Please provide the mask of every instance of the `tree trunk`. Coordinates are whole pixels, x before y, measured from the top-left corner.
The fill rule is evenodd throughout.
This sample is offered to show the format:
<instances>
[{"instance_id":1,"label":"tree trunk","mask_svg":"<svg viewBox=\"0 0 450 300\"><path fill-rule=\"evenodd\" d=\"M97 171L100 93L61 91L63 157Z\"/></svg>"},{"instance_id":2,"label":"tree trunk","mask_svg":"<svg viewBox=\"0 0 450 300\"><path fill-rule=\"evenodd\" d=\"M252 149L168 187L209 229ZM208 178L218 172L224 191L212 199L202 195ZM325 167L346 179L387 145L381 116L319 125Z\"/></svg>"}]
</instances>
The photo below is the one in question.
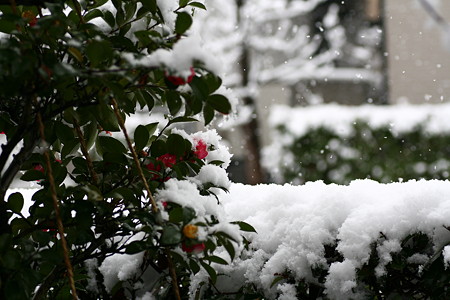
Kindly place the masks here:
<instances>
[{"instance_id":1,"label":"tree trunk","mask_svg":"<svg viewBox=\"0 0 450 300\"><path fill-rule=\"evenodd\" d=\"M254 110L250 121L242 125L242 129L244 137L245 151L246 149L245 158L245 167L246 179L248 184L257 184L266 182L266 176L262 167L261 166L261 157L260 153L261 147L261 136L258 116L256 106L256 101L252 96L246 95L242 100L246 106L249 106ZM248 88L249 80L248 72L250 67L249 58L249 50L245 42L245 36L241 46L241 55L239 63L241 76L241 86L244 90ZM243 0L237 0L238 18L238 23L242 22L243 18L241 18L241 9L243 5Z\"/></svg>"}]
</instances>

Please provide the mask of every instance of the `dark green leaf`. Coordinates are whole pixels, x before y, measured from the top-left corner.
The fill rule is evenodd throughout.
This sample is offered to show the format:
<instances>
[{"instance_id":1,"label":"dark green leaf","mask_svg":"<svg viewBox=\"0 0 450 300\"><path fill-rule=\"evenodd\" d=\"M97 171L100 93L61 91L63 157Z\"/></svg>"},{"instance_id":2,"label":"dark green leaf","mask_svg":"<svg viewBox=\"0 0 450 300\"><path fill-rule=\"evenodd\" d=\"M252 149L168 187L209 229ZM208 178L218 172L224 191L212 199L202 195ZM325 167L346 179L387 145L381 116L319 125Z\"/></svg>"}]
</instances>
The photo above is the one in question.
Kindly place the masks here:
<instances>
[{"instance_id":1,"label":"dark green leaf","mask_svg":"<svg viewBox=\"0 0 450 300\"><path fill-rule=\"evenodd\" d=\"M183 208L181 207L176 207L172 209L171 209L169 213L169 221L175 223L179 223L183 221Z\"/></svg>"},{"instance_id":2,"label":"dark green leaf","mask_svg":"<svg viewBox=\"0 0 450 300\"><path fill-rule=\"evenodd\" d=\"M184 33L189 29L192 24L192 19L190 15L188 13L184 12L179 12L176 20L175 27L175 32L180 35Z\"/></svg>"},{"instance_id":3,"label":"dark green leaf","mask_svg":"<svg viewBox=\"0 0 450 300\"><path fill-rule=\"evenodd\" d=\"M165 97L169 110L172 115L176 115L180 110L182 105L182 102L179 93L173 90L169 90L165 92Z\"/></svg>"},{"instance_id":4,"label":"dark green leaf","mask_svg":"<svg viewBox=\"0 0 450 300\"><path fill-rule=\"evenodd\" d=\"M207 264L203 262L200 263L207 272L208 273L213 284L215 284L217 280L217 274L215 270L210 266Z\"/></svg>"},{"instance_id":5,"label":"dark green leaf","mask_svg":"<svg viewBox=\"0 0 450 300\"><path fill-rule=\"evenodd\" d=\"M151 149L151 154L152 156L157 157L163 155L167 153L167 147L165 142L161 140L155 140L157 141L153 142L150 149Z\"/></svg>"},{"instance_id":6,"label":"dark green leaf","mask_svg":"<svg viewBox=\"0 0 450 300\"><path fill-rule=\"evenodd\" d=\"M146 147L148 142L150 138L150 135L148 130L146 126L140 125L135 129L134 135L134 139L135 145L136 150L139 151Z\"/></svg>"},{"instance_id":7,"label":"dark green leaf","mask_svg":"<svg viewBox=\"0 0 450 300\"><path fill-rule=\"evenodd\" d=\"M64 143L68 143L72 141L73 141L74 137L73 129L66 125L61 123L57 123L59 124L56 124L55 129L56 135L61 142Z\"/></svg>"},{"instance_id":8,"label":"dark green leaf","mask_svg":"<svg viewBox=\"0 0 450 300\"><path fill-rule=\"evenodd\" d=\"M121 142L116 139L112 137L106 136L98 136L97 141L97 148L102 154L108 152L119 153L123 153L128 152L126 148Z\"/></svg>"},{"instance_id":9,"label":"dark green leaf","mask_svg":"<svg viewBox=\"0 0 450 300\"><path fill-rule=\"evenodd\" d=\"M207 105L205 105L203 109L203 112L205 125L207 125L213 120L214 116L214 110L211 106Z\"/></svg>"},{"instance_id":10,"label":"dark green leaf","mask_svg":"<svg viewBox=\"0 0 450 300\"><path fill-rule=\"evenodd\" d=\"M97 9L94 9L90 11L84 16L84 21L87 22L98 17L103 17L103 12L101 10Z\"/></svg>"},{"instance_id":11,"label":"dark green leaf","mask_svg":"<svg viewBox=\"0 0 450 300\"><path fill-rule=\"evenodd\" d=\"M197 2L193 1L195 2L191 2L187 5L199 8L206 10L206 9L205 5L199 2Z\"/></svg>"},{"instance_id":12,"label":"dark green leaf","mask_svg":"<svg viewBox=\"0 0 450 300\"><path fill-rule=\"evenodd\" d=\"M180 230L176 225L172 224L167 224L163 229L160 240L161 244L166 245L175 245L180 243L182 238L182 235Z\"/></svg>"},{"instance_id":13,"label":"dark green leaf","mask_svg":"<svg viewBox=\"0 0 450 300\"><path fill-rule=\"evenodd\" d=\"M125 4L125 21L127 22L131 20L135 14L137 9L137 3L134 1L126 1Z\"/></svg>"},{"instance_id":14,"label":"dark green leaf","mask_svg":"<svg viewBox=\"0 0 450 300\"><path fill-rule=\"evenodd\" d=\"M227 264L229 263L220 257L216 256L212 255L214 256L209 256L204 258L204 259L209 261L212 262L219 264L225 265L229 265Z\"/></svg>"},{"instance_id":15,"label":"dark green leaf","mask_svg":"<svg viewBox=\"0 0 450 300\"><path fill-rule=\"evenodd\" d=\"M169 123L171 125L176 123L189 122L198 122L198 120L194 118L186 117L177 117L175 118L170 120Z\"/></svg>"},{"instance_id":16,"label":"dark green leaf","mask_svg":"<svg viewBox=\"0 0 450 300\"><path fill-rule=\"evenodd\" d=\"M171 134L168 138L166 143L167 145L167 149L168 153L173 154L177 156L183 156L186 150L185 147L185 141L183 137L177 134Z\"/></svg>"},{"instance_id":17,"label":"dark green leaf","mask_svg":"<svg viewBox=\"0 0 450 300\"><path fill-rule=\"evenodd\" d=\"M24 199L22 194L18 192L12 194L8 197L7 208L10 210L16 213L20 213L23 207L24 203Z\"/></svg>"},{"instance_id":18,"label":"dark green leaf","mask_svg":"<svg viewBox=\"0 0 450 300\"><path fill-rule=\"evenodd\" d=\"M231 259L233 260L235 256L235 251L234 247L231 242L227 241L226 240L223 244L223 245L230 256Z\"/></svg>"},{"instance_id":19,"label":"dark green leaf","mask_svg":"<svg viewBox=\"0 0 450 300\"><path fill-rule=\"evenodd\" d=\"M218 111L224 114L228 114L230 113L232 108L231 105L226 97L222 95L218 94L213 94L213 95L208 96L207 103L217 111Z\"/></svg>"},{"instance_id":20,"label":"dark green leaf","mask_svg":"<svg viewBox=\"0 0 450 300\"><path fill-rule=\"evenodd\" d=\"M179 0L179 5L180 7L184 7L188 4L190 0Z\"/></svg>"},{"instance_id":21,"label":"dark green leaf","mask_svg":"<svg viewBox=\"0 0 450 300\"><path fill-rule=\"evenodd\" d=\"M195 218L196 214L195 210L187 206L183 207L183 222L184 224L188 224L190 222Z\"/></svg>"},{"instance_id":22,"label":"dark green leaf","mask_svg":"<svg viewBox=\"0 0 450 300\"><path fill-rule=\"evenodd\" d=\"M7 33L5 34L10 34L12 31L16 29L16 27L15 22L10 21L12 20L7 20L3 17L1 18L0 19L0 32Z\"/></svg>"},{"instance_id":23,"label":"dark green leaf","mask_svg":"<svg viewBox=\"0 0 450 300\"><path fill-rule=\"evenodd\" d=\"M194 275L196 274L200 271L200 267L194 260L190 259L189 261L189 265Z\"/></svg>"},{"instance_id":24,"label":"dark green leaf","mask_svg":"<svg viewBox=\"0 0 450 300\"><path fill-rule=\"evenodd\" d=\"M107 24L112 28L114 28L115 24L115 18L113 14L109 11L104 11L103 15L102 17Z\"/></svg>"},{"instance_id":25,"label":"dark green leaf","mask_svg":"<svg viewBox=\"0 0 450 300\"><path fill-rule=\"evenodd\" d=\"M44 179L45 179L45 175L40 171L34 170L28 170L22 175L20 179L24 181L38 181Z\"/></svg>"},{"instance_id":26,"label":"dark green leaf","mask_svg":"<svg viewBox=\"0 0 450 300\"><path fill-rule=\"evenodd\" d=\"M69 141L63 145L63 147L61 151L61 155L62 157L66 157L78 150L79 146L79 144L78 139L74 139L70 141Z\"/></svg>"},{"instance_id":27,"label":"dark green leaf","mask_svg":"<svg viewBox=\"0 0 450 300\"><path fill-rule=\"evenodd\" d=\"M206 81L199 77L195 76L191 82L189 84L196 98L203 102L207 99L208 95L210 94L208 85Z\"/></svg>"},{"instance_id":28,"label":"dark green leaf","mask_svg":"<svg viewBox=\"0 0 450 300\"><path fill-rule=\"evenodd\" d=\"M86 48L86 54L91 62L94 66L99 66L99 65L107 60L111 59L113 55L113 52L112 45L108 42L104 40L99 41L95 40L94 40L88 44Z\"/></svg>"},{"instance_id":29,"label":"dark green leaf","mask_svg":"<svg viewBox=\"0 0 450 300\"><path fill-rule=\"evenodd\" d=\"M211 73L208 73L208 74L202 77L202 78L206 83L208 87L209 93L210 94L211 94L217 90L221 86L222 82L221 78Z\"/></svg>"},{"instance_id":30,"label":"dark green leaf","mask_svg":"<svg viewBox=\"0 0 450 300\"><path fill-rule=\"evenodd\" d=\"M233 224L237 224L240 228L241 231L251 232L255 232L256 234L256 231L254 227L247 223L242 221L236 221L234 222L230 222Z\"/></svg>"},{"instance_id":31,"label":"dark green leaf","mask_svg":"<svg viewBox=\"0 0 450 300\"><path fill-rule=\"evenodd\" d=\"M101 126L103 130L112 131L119 131L120 129L117 119L117 118L113 110L109 105L102 104L100 105L96 105L91 111L95 116L97 120Z\"/></svg>"},{"instance_id":32,"label":"dark green leaf","mask_svg":"<svg viewBox=\"0 0 450 300\"><path fill-rule=\"evenodd\" d=\"M88 185L90 184L82 186L83 190L87 193L89 201L93 201L95 202L104 200L100 190L95 186L93 185Z\"/></svg>"},{"instance_id":33,"label":"dark green leaf","mask_svg":"<svg viewBox=\"0 0 450 300\"><path fill-rule=\"evenodd\" d=\"M157 5L156 0L144 0L146 1L142 1L143 6L147 8L148 10L154 14L156 13L157 9Z\"/></svg>"},{"instance_id":34,"label":"dark green leaf","mask_svg":"<svg viewBox=\"0 0 450 300\"><path fill-rule=\"evenodd\" d=\"M159 123L157 122L153 123L151 123L144 126L147 128L147 129L151 137L154 134L157 128Z\"/></svg>"},{"instance_id":35,"label":"dark green leaf","mask_svg":"<svg viewBox=\"0 0 450 300\"><path fill-rule=\"evenodd\" d=\"M126 248L125 252L128 254L135 254L146 250L147 248L147 246L145 242L143 241L134 241L132 242L126 246Z\"/></svg>"}]
</instances>

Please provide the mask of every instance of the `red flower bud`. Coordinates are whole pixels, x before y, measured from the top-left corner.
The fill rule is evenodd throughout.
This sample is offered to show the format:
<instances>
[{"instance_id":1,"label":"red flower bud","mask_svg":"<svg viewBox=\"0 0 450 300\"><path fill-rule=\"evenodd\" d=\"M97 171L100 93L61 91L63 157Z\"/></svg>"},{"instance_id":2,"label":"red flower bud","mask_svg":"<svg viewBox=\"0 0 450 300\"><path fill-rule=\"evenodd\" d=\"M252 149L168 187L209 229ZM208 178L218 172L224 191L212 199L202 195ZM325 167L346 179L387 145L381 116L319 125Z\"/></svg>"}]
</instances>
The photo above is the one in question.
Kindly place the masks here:
<instances>
[{"instance_id":1,"label":"red flower bud","mask_svg":"<svg viewBox=\"0 0 450 300\"><path fill-rule=\"evenodd\" d=\"M184 243L183 242L181 247L184 252L191 253L199 253L205 250L206 247L204 243L195 244L191 246L187 245Z\"/></svg>"},{"instance_id":2,"label":"red flower bud","mask_svg":"<svg viewBox=\"0 0 450 300\"><path fill-rule=\"evenodd\" d=\"M165 154L156 158L157 161L161 161L165 166L166 167L171 168L169 167L173 167L173 164L174 166L177 160L177 158L175 155L171 154Z\"/></svg>"},{"instance_id":3,"label":"red flower bud","mask_svg":"<svg viewBox=\"0 0 450 300\"><path fill-rule=\"evenodd\" d=\"M160 172L162 167L160 166L162 165L156 164L156 165L151 162L145 165L145 167L150 171L156 172ZM154 174L151 180L155 180L159 178L160 176L158 174Z\"/></svg>"},{"instance_id":4,"label":"red flower bud","mask_svg":"<svg viewBox=\"0 0 450 300\"><path fill-rule=\"evenodd\" d=\"M33 12L29 10L22 12L22 17L26 19L31 27L35 26L37 23L37 19Z\"/></svg>"},{"instance_id":5,"label":"red flower bud","mask_svg":"<svg viewBox=\"0 0 450 300\"><path fill-rule=\"evenodd\" d=\"M202 140L199 140L196 145L196 150L194 151L195 157L196 155L198 159L204 159L208 154L207 147L206 143Z\"/></svg>"},{"instance_id":6,"label":"red flower bud","mask_svg":"<svg viewBox=\"0 0 450 300\"><path fill-rule=\"evenodd\" d=\"M177 85L182 85L187 84L191 82L195 76L195 72L194 68L191 67L190 69L191 73L187 78L180 77L178 76L174 76L166 74L166 79L172 83L173 84L179 86Z\"/></svg>"},{"instance_id":7,"label":"red flower bud","mask_svg":"<svg viewBox=\"0 0 450 300\"><path fill-rule=\"evenodd\" d=\"M37 164L33 166L33 169L40 172L45 173L45 171L42 165L41 164Z\"/></svg>"}]
</instances>

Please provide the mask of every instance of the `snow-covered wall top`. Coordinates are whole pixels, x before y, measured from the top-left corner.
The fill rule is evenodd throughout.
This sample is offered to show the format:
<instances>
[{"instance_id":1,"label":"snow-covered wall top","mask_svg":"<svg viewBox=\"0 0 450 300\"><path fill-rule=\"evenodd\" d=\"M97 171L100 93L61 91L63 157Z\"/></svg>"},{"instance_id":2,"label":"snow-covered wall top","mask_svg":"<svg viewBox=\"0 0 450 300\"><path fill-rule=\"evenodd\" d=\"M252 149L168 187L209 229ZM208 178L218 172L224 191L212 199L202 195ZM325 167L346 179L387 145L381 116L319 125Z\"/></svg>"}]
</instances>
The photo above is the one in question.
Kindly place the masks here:
<instances>
[{"instance_id":1,"label":"snow-covered wall top","mask_svg":"<svg viewBox=\"0 0 450 300\"><path fill-rule=\"evenodd\" d=\"M422 232L433 238L436 253L443 254L439 259L444 259L446 264L450 264L450 246L443 247L450 242L450 231L443 226L450 227L450 181L411 181L404 183L381 184L370 180L357 180L346 186L313 182L301 186L283 185L264 185L252 186L237 184L232 185L230 193L220 198L230 220L242 220L254 226L258 233L249 235L252 251L244 259L224 268L225 273L230 275L230 282L222 282L222 288L233 287L233 283L251 282L268 291L275 276L290 270L297 279L305 278L312 280L311 267L320 266L328 269L325 285L328 296L332 299L350 299L354 290L358 292L359 286L355 278L357 268L368 262L371 252L371 244L376 243L380 260L375 274L380 277L386 273L385 267L392 259L391 254L401 251L401 241L411 233ZM330 263L325 259L324 246L337 244L337 250L343 255L343 261ZM424 255L417 255L410 258L410 262L419 265L425 265L431 258ZM286 299L297 299L287 297L295 291L294 286L279 285L278 292L283 291ZM274 287L271 292L274 296L278 289ZM361 295L354 299L363 299ZM380 232L384 238L380 238Z\"/></svg>"},{"instance_id":2,"label":"snow-covered wall top","mask_svg":"<svg viewBox=\"0 0 450 300\"><path fill-rule=\"evenodd\" d=\"M432 104L416 105L404 104L384 106L369 105L355 106L347 106L335 104L327 104L322 105L303 107L291 107L282 105L272 106L269 121L272 128L283 126L292 134L296 137L300 137L307 133L309 129L324 127L336 133L336 134L345 136L351 132L354 122L362 121L367 122L370 127L377 128L385 126L389 126L393 134L405 132L412 130L419 125L423 126L425 131L431 134L437 134L450 131L450 122L448 122L450 114L450 104Z\"/></svg>"}]
</instances>

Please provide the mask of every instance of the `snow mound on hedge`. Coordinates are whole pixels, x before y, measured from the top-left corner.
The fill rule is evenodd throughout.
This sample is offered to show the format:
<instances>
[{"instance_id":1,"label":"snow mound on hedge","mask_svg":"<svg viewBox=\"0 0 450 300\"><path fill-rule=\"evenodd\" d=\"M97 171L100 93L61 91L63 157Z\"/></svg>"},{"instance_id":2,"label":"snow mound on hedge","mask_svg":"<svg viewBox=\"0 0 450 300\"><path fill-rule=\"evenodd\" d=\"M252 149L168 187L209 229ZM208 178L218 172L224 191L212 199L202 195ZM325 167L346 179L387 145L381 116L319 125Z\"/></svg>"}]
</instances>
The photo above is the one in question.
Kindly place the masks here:
<instances>
[{"instance_id":1,"label":"snow mound on hedge","mask_svg":"<svg viewBox=\"0 0 450 300\"><path fill-rule=\"evenodd\" d=\"M272 107L269 122L272 128L279 126L284 126L286 130L296 137L300 137L304 135L311 129L324 127L340 136L345 136L351 133L354 123L362 121L367 123L372 128L377 128L388 126L394 135L412 131L417 126L423 126L425 131L431 134L437 134L450 131L450 124L447 119L450 114L450 103L443 104L428 104L416 105L408 104L388 105L390 106L372 105L350 106L335 104L331 104L303 107L293 107L282 105L276 105Z\"/></svg>"},{"instance_id":2,"label":"snow mound on hedge","mask_svg":"<svg viewBox=\"0 0 450 300\"><path fill-rule=\"evenodd\" d=\"M223 267L223 271L231 275L227 282L223 281L220 285L224 288L241 285L245 281L253 283L272 294L276 295L276 287L270 288L276 273L282 273L289 269L298 278L312 278L311 266L325 267L329 272L325 285L329 297L333 299L348 299L357 295L352 294L352 288L356 287L356 270L368 261L372 243L376 242L382 232L388 239L378 244L377 250L380 260L376 276L383 275L385 266L391 260L391 254L401 250L400 241L413 232L422 232L432 237L437 251L450 241L450 232L442 226L450 226L450 181L411 181L404 183L381 184L370 180L355 180L348 186L311 182L301 186L283 185L265 185L251 186L233 183L229 193L220 199L230 220L241 220L253 225L258 233L248 234L253 250L231 265ZM324 245L333 245L337 243L337 249L344 257L343 262L334 262L329 267L324 257ZM448 260L448 246L444 259Z\"/></svg>"},{"instance_id":3,"label":"snow mound on hedge","mask_svg":"<svg viewBox=\"0 0 450 300\"><path fill-rule=\"evenodd\" d=\"M431 135L437 135L450 132L450 123L448 119L450 112L450 103L414 105L410 104L386 105L371 105L349 106L332 103L305 107L292 107L284 105L272 105L268 122L271 129L272 143L263 149L263 165L277 181L284 182L279 169L281 165L288 166L295 163L292 154L285 151L295 140L304 136L313 129L324 128L344 139L352 135L354 130L354 125L360 123L366 123L371 129L388 128L394 137L411 132L420 127L422 132ZM354 155L350 151L347 155Z\"/></svg>"}]
</instances>

